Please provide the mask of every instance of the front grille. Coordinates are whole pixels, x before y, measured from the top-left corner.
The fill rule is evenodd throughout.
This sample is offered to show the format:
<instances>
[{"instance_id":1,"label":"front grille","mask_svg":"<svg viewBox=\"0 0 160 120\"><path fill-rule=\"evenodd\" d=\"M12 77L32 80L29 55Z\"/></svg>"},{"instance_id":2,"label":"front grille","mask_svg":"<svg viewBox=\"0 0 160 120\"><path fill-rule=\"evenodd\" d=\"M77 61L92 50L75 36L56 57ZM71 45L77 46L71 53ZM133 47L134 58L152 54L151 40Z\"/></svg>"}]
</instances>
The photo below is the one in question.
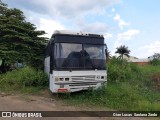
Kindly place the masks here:
<instances>
[{"instance_id":1,"label":"front grille","mask_svg":"<svg viewBox=\"0 0 160 120\"><path fill-rule=\"evenodd\" d=\"M74 81L81 80L93 80L91 81L95 80L95 75L89 75L87 76L71 76L72 81L73 81L76 80Z\"/></svg>"},{"instance_id":2,"label":"front grille","mask_svg":"<svg viewBox=\"0 0 160 120\"><path fill-rule=\"evenodd\" d=\"M92 85L96 85L98 83L89 83L81 84L83 83L79 84L78 83L76 84L71 84L68 86L81 86Z\"/></svg>"}]
</instances>

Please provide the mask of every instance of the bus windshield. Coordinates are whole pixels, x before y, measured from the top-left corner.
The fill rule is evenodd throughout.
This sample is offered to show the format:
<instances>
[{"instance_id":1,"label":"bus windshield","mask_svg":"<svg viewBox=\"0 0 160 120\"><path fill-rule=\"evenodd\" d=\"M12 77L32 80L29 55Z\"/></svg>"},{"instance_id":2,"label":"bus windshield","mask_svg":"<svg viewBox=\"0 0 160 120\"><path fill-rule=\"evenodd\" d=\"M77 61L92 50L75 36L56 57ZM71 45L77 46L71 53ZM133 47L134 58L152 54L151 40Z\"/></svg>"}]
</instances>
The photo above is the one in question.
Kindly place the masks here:
<instances>
[{"instance_id":1,"label":"bus windshield","mask_svg":"<svg viewBox=\"0 0 160 120\"><path fill-rule=\"evenodd\" d=\"M102 69L100 70L105 69L105 54L104 45L85 44L65 43L55 43L54 52L54 67L57 69Z\"/></svg>"}]
</instances>

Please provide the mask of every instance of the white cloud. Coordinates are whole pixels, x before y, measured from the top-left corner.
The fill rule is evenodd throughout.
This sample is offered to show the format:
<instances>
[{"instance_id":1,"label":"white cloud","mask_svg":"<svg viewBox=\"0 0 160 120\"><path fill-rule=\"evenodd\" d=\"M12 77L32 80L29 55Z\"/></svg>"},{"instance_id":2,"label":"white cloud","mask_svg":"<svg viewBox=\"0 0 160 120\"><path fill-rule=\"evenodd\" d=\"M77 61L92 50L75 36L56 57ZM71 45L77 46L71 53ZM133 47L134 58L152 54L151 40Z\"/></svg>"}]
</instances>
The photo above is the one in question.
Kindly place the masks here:
<instances>
[{"instance_id":1,"label":"white cloud","mask_svg":"<svg viewBox=\"0 0 160 120\"><path fill-rule=\"evenodd\" d=\"M119 41L115 41L114 45L114 49L115 49L121 45L123 44Z\"/></svg>"},{"instance_id":2,"label":"white cloud","mask_svg":"<svg viewBox=\"0 0 160 120\"><path fill-rule=\"evenodd\" d=\"M129 40L135 35L140 33L140 30L132 29L125 32L121 33L120 32L117 36L117 40Z\"/></svg>"},{"instance_id":3,"label":"white cloud","mask_svg":"<svg viewBox=\"0 0 160 120\"><path fill-rule=\"evenodd\" d=\"M130 23L126 22L123 20L121 18L119 14L116 14L116 15L113 19L118 22L119 27L122 29L126 26L130 25Z\"/></svg>"},{"instance_id":4,"label":"white cloud","mask_svg":"<svg viewBox=\"0 0 160 120\"><path fill-rule=\"evenodd\" d=\"M49 19L44 18L40 18L34 17L35 18L30 18L29 21L30 21L36 25L37 26L37 30L43 30L47 33L44 35L43 36L43 37L47 37L50 38L54 31L57 30L64 30L64 26L59 23L59 22Z\"/></svg>"},{"instance_id":5,"label":"white cloud","mask_svg":"<svg viewBox=\"0 0 160 120\"><path fill-rule=\"evenodd\" d=\"M140 31L135 29L132 29L125 32L121 33L118 34L114 43L113 50L114 51L116 51L116 48L120 46L121 45L123 45L123 43L125 40L129 40L135 35L140 33ZM114 52L111 53L114 54Z\"/></svg>"},{"instance_id":6,"label":"white cloud","mask_svg":"<svg viewBox=\"0 0 160 120\"><path fill-rule=\"evenodd\" d=\"M139 50L143 53L145 53L142 55L148 57L154 54L155 53L160 53L160 41L153 41L155 42L148 44L150 45L145 45L139 48Z\"/></svg>"},{"instance_id":7,"label":"white cloud","mask_svg":"<svg viewBox=\"0 0 160 120\"><path fill-rule=\"evenodd\" d=\"M98 22L94 22L96 23L84 24L80 26L80 27L82 31L91 32L92 33L96 33L103 34L107 32L108 28L107 24L106 23Z\"/></svg>"},{"instance_id":8,"label":"white cloud","mask_svg":"<svg viewBox=\"0 0 160 120\"><path fill-rule=\"evenodd\" d=\"M115 8L111 8L113 9L110 11L115 12Z\"/></svg>"},{"instance_id":9,"label":"white cloud","mask_svg":"<svg viewBox=\"0 0 160 120\"><path fill-rule=\"evenodd\" d=\"M114 4L120 3L121 0L100 0L102 1L96 0L46 0L31 0L26 2L19 0L12 0L12 4L14 4L14 5L25 9L34 11L34 12L43 14L51 16L54 18L60 17L61 18L67 18L73 19L77 17L79 17L83 15L89 14L93 14L98 15L104 12L107 7L111 7ZM11 1L7 0L5 0L9 2Z\"/></svg>"},{"instance_id":10,"label":"white cloud","mask_svg":"<svg viewBox=\"0 0 160 120\"><path fill-rule=\"evenodd\" d=\"M47 34L43 36L50 38L54 31L55 30L63 30L64 28L61 24L56 21L48 19L42 18L40 18L40 24L38 28L36 29L41 30L45 30L45 31Z\"/></svg>"},{"instance_id":11,"label":"white cloud","mask_svg":"<svg viewBox=\"0 0 160 120\"><path fill-rule=\"evenodd\" d=\"M102 33L102 34L106 33L107 29L107 25L106 23L102 23L98 20L96 20L96 17L100 15L104 16L108 13L106 13L107 8L111 7L115 4L117 4L121 2L121 0L100 0L102 1L96 0L46 0L30 0L26 2L19 0L12 0L12 3L10 0L6 0L6 3L10 3L12 6L13 7L19 8L24 11L25 11L33 13L28 16L26 15L27 18L32 16L33 17L37 17L37 18L36 22L35 19L29 21L35 24L39 27L41 23L39 18L48 18L55 21L58 21L59 24L63 23L64 24L67 26L71 26L67 29L73 28L91 32L96 33ZM91 23L88 24L88 16L92 16L95 22ZM50 32L51 31L44 29L48 32ZM48 26L51 27L48 25L42 25L44 26ZM41 28L45 28L43 27L41 25ZM82 23L83 21L83 25Z\"/></svg>"},{"instance_id":12,"label":"white cloud","mask_svg":"<svg viewBox=\"0 0 160 120\"><path fill-rule=\"evenodd\" d=\"M108 39L113 37L114 36L110 33L105 33L104 36L105 39Z\"/></svg>"},{"instance_id":13,"label":"white cloud","mask_svg":"<svg viewBox=\"0 0 160 120\"><path fill-rule=\"evenodd\" d=\"M24 11L26 16L29 16L27 17L27 21L28 21L34 24L35 26L36 24L37 30L43 30L48 34L46 34L42 36L50 38L54 31L57 30L64 30L65 28L61 23L53 19L49 18L45 18L45 16L41 16L40 14L35 14L34 12L30 11Z\"/></svg>"},{"instance_id":14,"label":"white cloud","mask_svg":"<svg viewBox=\"0 0 160 120\"><path fill-rule=\"evenodd\" d=\"M102 1L96 0L66 0L68 1L64 0L47 0L51 3L49 5L45 0L43 4L52 9L49 10L52 11L56 11L57 14L58 12L60 16L73 17L75 17L86 14L102 14L100 13L104 12L104 8L108 7L113 4L115 3L119 3L117 2L121 0L100 0ZM38 0L37 0L38 2L40 1ZM54 15L56 14L54 13L53 13Z\"/></svg>"}]
</instances>

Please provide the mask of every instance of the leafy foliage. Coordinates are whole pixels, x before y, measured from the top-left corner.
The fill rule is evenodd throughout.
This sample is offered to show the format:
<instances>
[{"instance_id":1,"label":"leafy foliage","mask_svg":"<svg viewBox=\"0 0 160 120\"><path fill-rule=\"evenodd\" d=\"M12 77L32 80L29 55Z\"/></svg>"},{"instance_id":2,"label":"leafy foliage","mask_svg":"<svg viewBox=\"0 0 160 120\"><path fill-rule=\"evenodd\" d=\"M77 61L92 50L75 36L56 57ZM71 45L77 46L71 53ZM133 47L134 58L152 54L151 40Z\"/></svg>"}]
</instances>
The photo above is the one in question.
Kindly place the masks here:
<instances>
[{"instance_id":1,"label":"leafy foliage","mask_svg":"<svg viewBox=\"0 0 160 120\"><path fill-rule=\"evenodd\" d=\"M35 87L43 88L47 86L48 86L48 78L46 74L42 71L41 70L37 70L31 67L25 67L23 68L11 71L1 75L0 78L0 90L7 91L21 90L27 88L33 87L37 88Z\"/></svg>"},{"instance_id":2,"label":"leafy foliage","mask_svg":"<svg viewBox=\"0 0 160 120\"><path fill-rule=\"evenodd\" d=\"M108 49L107 47L106 50L106 57L107 63L110 58L111 60L111 54L109 50Z\"/></svg>"},{"instance_id":3,"label":"leafy foliage","mask_svg":"<svg viewBox=\"0 0 160 120\"><path fill-rule=\"evenodd\" d=\"M158 59L154 59L150 61L151 64L155 66L160 66L160 60Z\"/></svg>"},{"instance_id":4,"label":"leafy foliage","mask_svg":"<svg viewBox=\"0 0 160 120\"><path fill-rule=\"evenodd\" d=\"M14 8L8 8L6 4L5 4L0 1L0 56L4 62L3 67L10 66L16 62L18 61L19 62L35 67L40 68L42 68L43 62L44 52L46 40L46 38L38 36L45 34L45 32L36 30L36 26L31 23L26 21L23 13L21 10Z\"/></svg>"},{"instance_id":5,"label":"leafy foliage","mask_svg":"<svg viewBox=\"0 0 160 120\"><path fill-rule=\"evenodd\" d=\"M155 53L153 56L154 59L159 59L160 61L160 53Z\"/></svg>"},{"instance_id":6,"label":"leafy foliage","mask_svg":"<svg viewBox=\"0 0 160 120\"><path fill-rule=\"evenodd\" d=\"M145 66L139 66L135 64L127 62L128 61L123 60L113 57L109 62L107 65L108 66L107 77L107 87L106 85L99 89L95 91L96 90L85 91L78 93L73 94L64 98L69 103L82 106L83 105L92 107L94 106L99 107L103 107L103 109L108 108L119 110L124 111L122 110L145 111L154 111L159 110L160 106L159 100L160 98L160 94L158 90L157 89L156 80L159 79L159 74L160 70L158 66L149 66L151 65ZM122 66L122 61L123 61L123 65ZM154 81L152 80L155 79Z\"/></svg>"},{"instance_id":7,"label":"leafy foliage","mask_svg":"<svg viewBox=\"0 0 160 120\"><path fill-rule=\"evenodd\" d=\"M154 59L150 61L151 64L155 66L160 66L160 53L156 53L152 56L153 58ZM150 57L149 56L149 58L150 58Z\"/></svg>"},{"instance_id":8,"label":"leafy foliage","mask_svg":"<svg viewBox=\"0 0 160 120\"><path fill-rule=\"evenodd\" d=\"M123 57L125 54L128 58L129 56L130 50L128 49L129 48L124 45L119 46L121 47L115 48L117 49L115 53L121 54L120 55L120 57L123 61Z\"/></svg>"}]
</instances>

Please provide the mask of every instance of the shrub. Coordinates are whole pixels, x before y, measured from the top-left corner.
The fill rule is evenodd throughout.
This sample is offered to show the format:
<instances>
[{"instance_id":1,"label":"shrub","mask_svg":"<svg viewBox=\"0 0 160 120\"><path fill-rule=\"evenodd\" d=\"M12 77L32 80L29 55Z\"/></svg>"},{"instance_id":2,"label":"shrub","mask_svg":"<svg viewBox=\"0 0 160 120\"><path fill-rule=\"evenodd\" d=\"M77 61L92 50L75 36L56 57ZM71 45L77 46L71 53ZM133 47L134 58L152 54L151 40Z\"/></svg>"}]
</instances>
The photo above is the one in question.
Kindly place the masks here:
<instances>
[{"instance_id":1,"label":"shrub","mask_svg":"<svg viewBox=\"0 0 160 120\"><path fill-rule=\"evenodd\" d=\"M160 66L160 60L158 59L154 59L150 61L151 65L158 66Z\"/></svg>"},{"instance_id":2,"label":"shrub","mask_svg":"<svg viewBox=\"0 0 160 120\"><path fill-rule=\"evenodd\" d=\"M154 87L154 83L152 79L156 79L155 80L159 79L159 74L160 70L158 66L154 66L150 65L146 66L141 66L134 64L126 62L128 61L124 61L114 58L112 58L107 65L108 70L107 73L107 79L108 81L107 86L105 86L95 91L93 90L77 93L75 93L71 95L66 97L66 98L69 102L70 103L78 105L87 105L99 107L107 107L118 110L131 110L135 111L144 110L148 111L153 110L159 110L160 103L159 105L160 96L159 91L157 91Z\"/></svg>"},{"instance_id":3,"label":"shrub","mask_svg":"<svg viewBox=\"0 0 160 120\"><path fill-rule=\"evenodd\" d=\"M159 73L155 73L151 76L153 81L154 81L154 85L156 89L160 90L160 71Z\"/></svg>"},{"instance_id":4,"label":"shrub","mask_svg":"<svg viewBox=\"0 0 160 120\"><path fill-rule=\"evenodd\" d=\"M108 65L108 70L107 72L108 76L108 80L111 82L120 82L124 81L128 79L131 79L132 73L131 75L131 70L132 70L130 66L130 63L126 62L128 61L117 59L118 58L113 58Z\"/></svg>"},{"instance_id":5,"label":"shrub","mask_svg":"<svg viewBox=\"0 0 160 120\"><path fill-rule=\"evenodd\" d=\"M47 76L43 71L34 69L34 68L29 67L25 67L20 69L19 69L9 72L6 73L2 75L2 77L0 79L0 88L3 89L9 89L9 88L13 90L18 90L22 88L29 87L43 87L48 86L48 80Z\"/></svg>"}]
</instances>

